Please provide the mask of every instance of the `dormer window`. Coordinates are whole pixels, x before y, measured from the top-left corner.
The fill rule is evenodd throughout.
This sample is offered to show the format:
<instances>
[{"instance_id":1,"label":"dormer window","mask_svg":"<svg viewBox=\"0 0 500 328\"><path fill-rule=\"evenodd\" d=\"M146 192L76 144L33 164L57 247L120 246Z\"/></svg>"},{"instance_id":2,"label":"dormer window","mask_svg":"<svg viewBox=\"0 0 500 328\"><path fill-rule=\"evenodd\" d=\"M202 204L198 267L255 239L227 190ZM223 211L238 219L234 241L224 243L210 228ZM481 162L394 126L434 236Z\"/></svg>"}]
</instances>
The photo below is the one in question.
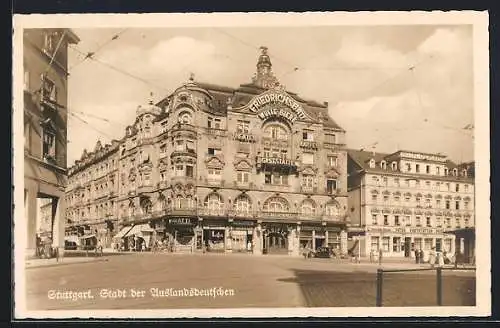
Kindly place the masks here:
<instances>
[{"instance_id":1,"label":"dormer window","mask_svg":"<svg viewBox=\"0 0 500 328\"><path fill-rule=\"evenodd\" d=\"M465 168L462 172L463 177L467 177L467 171Z\"/></svg>"},{"instance_id":2,"label":"dormer window","mask_svg":"<svg viewBox=\"0 0 500 328\"><path fill-rule=\"evenodd\" d=\"M381 161L380 165L381 169L385 170L387 168L386 165L386 161Z\"/></svg>"},{"instance_id":3,"label":"dormer window","mask_svg":"<svg viewBox=\"0 0 500 328\"><path fill-rule=\"evenodd\" d=\"M397 163L396 162L392 162L391 165L392 170L395 171L397 170Z\"/></svg>"},{"instance_id":4,"label":"dormer window","mask_svg":"<svg viewBox=\"0 0 500 328\"><path fill-rule=\"evenodd\" d=\"M458 175L458 171L455 167L453 170L453 176L457 176Z\"/></svg>"},{"instance_id":5,"label":"dormer window","mask_svg":"<svg viewBox=\"0 0 500 328\"><path fill-rule=\"evenodd\" d=\"M369 163L369 167L371 168L375 168L375 160L373 159L371 159Z\"/></svg>"},{"instance_id":6,"label":"dormer window","mask_svg":"<svg viewBox=\"0 0 500 328\"><path fill-rule=\"evenodd\" d=\"M444 174L446 177L449 173L449 172L448 168L445 168L444 170Z\"/></svg>"}]
</instances>

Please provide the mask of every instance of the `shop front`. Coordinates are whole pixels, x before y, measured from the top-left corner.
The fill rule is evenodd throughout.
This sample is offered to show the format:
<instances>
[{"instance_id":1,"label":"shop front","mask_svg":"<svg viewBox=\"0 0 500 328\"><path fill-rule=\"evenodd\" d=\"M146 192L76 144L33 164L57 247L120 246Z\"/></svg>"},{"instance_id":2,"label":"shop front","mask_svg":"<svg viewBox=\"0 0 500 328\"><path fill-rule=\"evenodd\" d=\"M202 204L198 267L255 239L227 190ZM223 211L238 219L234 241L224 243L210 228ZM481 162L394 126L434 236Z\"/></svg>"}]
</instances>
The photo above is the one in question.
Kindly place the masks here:
<instances>
[{"instance_id":1,"label":"shop front","mask_svg":"<svg viewBox=\"0 0 500 328\"><path fill-rule=\"evenodd\" d=\"M426 261L429 253L433 248L438 252L442 252L450 256L455 252L454 242L455 236L444 233L444 229L428 227L368 227L366 237L369 241L367 244L368 248L366 251L367 254L378 254L381 249L385 257L402 257L415 258L415 250L424 250L424 261Z\"/></svg>"},{"instance_id":2,"label":"shop front","mask_svg":"<svg viewBox=\"0 0 500 328\"><path fill-rule=\"evenodd\" d=\"M289 232L293 227L291 225L276 223L262 223L262 229L264 230L263 237L263 254L289 254L289 242L288 238Z\"/></svg>"},{"instance_id":3,"label":"shop front","mask_svg":"<svg viewBox=\"0 0 500 328\"><path fill-rule=\"evenodd\" d=\"M242 253L246 252L248 253L253 251L253 234L254 228L256 224L255 221L249 220L233 220L230 224L230 230L231 244L232 252Z\"/></svg>"},{"instance_id":4,"label":"shop front","mask_svg":"<svg viewBox=\"0 0 500 328\"><path fill-rule=\"evenodd\" d=\"M227 248L230 249L230 244L227 239L229 239L228 226L228 221L224 219L203 219L201 224L203 229L203 240L206 252L225 252Z\"/></svg>"},{"instance_id":5,"label":"shop front","mask_svg":"<svg viewBox=\"0 0 500 328\"><path fill-rule=\"evenodd\" d=\"M192 218L180 217L178 218L170 218L166 220L165 234L164 241L169 247L173 252L191 252L194 250L196 238L195 232L195 228L197 224L197 218Z\"/></svg>"}]
</instances>

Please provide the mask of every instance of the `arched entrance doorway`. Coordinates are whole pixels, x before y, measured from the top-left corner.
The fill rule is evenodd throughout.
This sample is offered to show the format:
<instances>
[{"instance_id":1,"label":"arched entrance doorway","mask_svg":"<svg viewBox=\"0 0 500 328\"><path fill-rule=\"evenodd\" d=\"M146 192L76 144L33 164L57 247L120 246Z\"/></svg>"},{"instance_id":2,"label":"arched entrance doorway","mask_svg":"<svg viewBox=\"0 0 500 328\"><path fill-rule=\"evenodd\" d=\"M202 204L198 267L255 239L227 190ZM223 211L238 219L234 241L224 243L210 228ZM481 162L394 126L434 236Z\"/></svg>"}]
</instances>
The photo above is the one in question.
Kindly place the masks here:
<instances>
[{"instance_id":1,"label":"arched entrance doorway","mask_svg":"<svg viewBox=\"0 0 500 328\"><path fill-rule=\"evenodd\" d=\"M264 230L263 247L263 254L288 254L288 230L286 226L280 225L267 225Z\"/></svg>"}]
</instances>

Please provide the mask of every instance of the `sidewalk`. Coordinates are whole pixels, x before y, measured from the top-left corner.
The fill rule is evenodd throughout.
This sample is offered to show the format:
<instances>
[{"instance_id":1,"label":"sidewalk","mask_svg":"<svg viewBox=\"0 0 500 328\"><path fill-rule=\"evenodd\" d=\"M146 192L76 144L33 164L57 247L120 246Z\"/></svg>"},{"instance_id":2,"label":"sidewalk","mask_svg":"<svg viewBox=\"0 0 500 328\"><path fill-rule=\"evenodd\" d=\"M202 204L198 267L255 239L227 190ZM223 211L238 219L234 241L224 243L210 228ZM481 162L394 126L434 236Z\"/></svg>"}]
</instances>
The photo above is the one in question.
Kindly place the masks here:
<instances>
[{"instance_id":1,"label":"sidewalk","mask_svg":"<svg viewBox=\"0 0 500 328\"><path fill-rule=\"evenodd\" d=\"M65 257L57 259L53 258L49 259L32 259L25 261L26 269L42 267L48 267L65 265L81 263L95 262L99 262L108 261L107 256L98 257L91 256L87 257Z\"/></svg>"}]
</instances>

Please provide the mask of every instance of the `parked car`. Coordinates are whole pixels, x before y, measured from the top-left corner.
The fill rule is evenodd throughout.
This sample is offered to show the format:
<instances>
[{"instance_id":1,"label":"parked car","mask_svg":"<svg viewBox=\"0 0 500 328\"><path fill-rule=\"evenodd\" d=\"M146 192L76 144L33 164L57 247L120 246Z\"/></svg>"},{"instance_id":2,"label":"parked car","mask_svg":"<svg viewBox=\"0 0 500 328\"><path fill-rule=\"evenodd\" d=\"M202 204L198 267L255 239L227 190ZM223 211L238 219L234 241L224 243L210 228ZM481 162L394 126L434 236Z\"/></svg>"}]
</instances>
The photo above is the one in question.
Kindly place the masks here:
<instances>
[{"instance_id":1,"label":"parked car","mask_svg":"<svg viewBox=\"0 0 500 328\"><path fill-rule=\"evenodd\" d=\"M71 241L65 241L64 249L67 250L77 250L78 247L76 243Z\"/></svg>"},{"instance_id":2,"label":"parked car","mask_svg":"<svg viewBox=\"0 0 500 328\"><path fill-rule=\"evenodd\" d=\"M331 258L332 256L332 251L330 248L326 247L318 247L314 253L314 257L319 258Z\"/></svg>"}]
</instances>

